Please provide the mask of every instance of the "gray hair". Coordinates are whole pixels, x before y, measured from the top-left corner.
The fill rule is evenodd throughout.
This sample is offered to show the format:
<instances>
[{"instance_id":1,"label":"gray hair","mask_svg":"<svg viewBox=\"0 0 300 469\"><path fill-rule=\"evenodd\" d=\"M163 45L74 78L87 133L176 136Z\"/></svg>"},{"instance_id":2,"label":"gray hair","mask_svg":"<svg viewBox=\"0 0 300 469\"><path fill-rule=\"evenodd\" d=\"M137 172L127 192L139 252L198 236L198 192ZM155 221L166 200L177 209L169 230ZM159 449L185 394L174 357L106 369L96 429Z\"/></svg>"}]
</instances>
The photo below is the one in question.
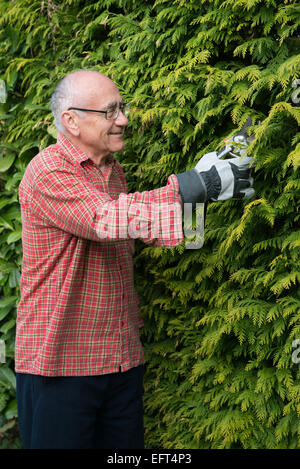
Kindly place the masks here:
<instances>
[{"instance_id":1,"label":"gray hair","mask_svg":"<svg viewBox=\"0 0 300 469\"><path fill-rule=\"evenodd\" d=\"M77 104L74 102L79 95L75 86L75 82L73 79L73 75L77 74L80 72L95 72L95 70L79 70L71 73L67 75L59 82L50 99L50 108L52 112L54 119L54 124L59 132L64 132L65 128L61 120L61 116L62 112Z\"/></svg>"}]
</instances>

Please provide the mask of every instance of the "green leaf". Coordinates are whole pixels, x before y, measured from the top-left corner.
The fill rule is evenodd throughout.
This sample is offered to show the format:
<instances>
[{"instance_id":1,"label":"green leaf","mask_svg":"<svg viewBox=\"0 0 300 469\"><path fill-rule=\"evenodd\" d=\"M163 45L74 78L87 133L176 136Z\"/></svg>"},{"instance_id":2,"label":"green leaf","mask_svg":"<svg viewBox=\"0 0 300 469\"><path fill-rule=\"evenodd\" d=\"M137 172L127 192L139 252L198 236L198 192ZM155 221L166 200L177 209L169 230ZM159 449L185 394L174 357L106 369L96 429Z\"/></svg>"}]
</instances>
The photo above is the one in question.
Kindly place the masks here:
<instances>
[{"instance_id":1,"label":"green leaf","mask_svg":"<svg viewBox=\"0 0 300 469\"><path fill-rule=\"evenodd\" d=\"M0 199L0 210L6 206L12 203L18 201L13 197L9 198L4 198Z\"/></svg>"},{"instance_id":2,"label":"green leaf","mask_svg":"<svg viewBox=\"0 0 300 469\"><path fill-rule=\"evenodd\" d=\"M19 229L14 232L9 234L7 238L7 243L10 244L19 240L22 236L22 229Z\"/></svg>"},{"instance_id":3,"label":"green leaf","mask_svg":"<svg viewBox=\"0 0 300 469\"><path fill-rule=\"evenodd\" d=\"M14 372L7 366L9 365L0 365L0 381L3 385L3 386L14 389L15 391L16 387L16 378Z\"/></svg>"},{"instance_id":4,"label":"green leaf","mask_svg":"<svg viewBox=\"0 0 300 469\"><path fill-rule=\"evenodd\" d=\"M27 104L24 106L24 110L29 110L33 111L37 110L48 111L49 113L49 107L43 106L32 104Z\"/></svg>"},{"instance_id":5,"label":"green leaf","mask_svg":"<svg viewBox=\"0 0 300 469\"><path fill-rule=\"evenodd\" d=\"M4 424L0 429L0 434L2 435L9 430L15 427L16 425L16 421L14 420L10 420L10 421Z\"/></svg>"},{"instance_id":6,"label":"green leaf","mask_svg":"<svg viewBox=\"0 0 300 469\"><path fill-rule=\"evenodd\" d=\"M7 89L9 90L13 90L13 89L18 77L18 73L16 69L12 69L11 67L8 72L6 76L7 76L6 82L7 84Z\"/></svg>"},{"instance_id":7,"label":"green leaf","mask_svg":"<svg viewBox=\"0 0 300 469\"><path fill-rule=\"evenodd\" d=\"M12 308L1 308L0 311L0 321L1 321L10 313L11 309Z\"/></svg>"},{"instance_id":8,"label":"green leaf","mask_svg":"<svg viewBox=\"0 0 300 469\"><path fill-rule=\"evenodd\" d=\"M6 172L12 165L15 159L16 155L12 153L9 153L4 156L0 157L0 172Z\"/></svg>"},{"instance_id":9,"label":"green leaf","mask_svg":"<svg viewBox=\"0 0 300 469\"><path fill-rule=\"evenodd\" d=\"M9 150L13 151L17 153L18 151L17 147L14 145L10 143L4 142L6 143L2 142L0 144L0 148L8 149Z\"/></svg>"},{"instance_id":10,"label":"green leaf","mask_svg":"<svg viewBox=\"0 0 300 469\"><path fill-rule=\"evenodd\" d=\"M31 142L26 145L24 145L19 153L19 158L25 153L29 150L30 150L34 148L39 148L40 142L36 142L38 141L34 142Z\"/></svg>"},{"instance_id":11,"label":"green leaf","mask_svg":"<svg viewBox=\"0 0 300 469\"><path fill-rule=\"evenodd\" d=\"M3 299L0 300L0 309L3 308L9 307L13 305L15 305L17 298L16 296L13 296ZM15 266L14 267L15 269Z\"/></svg>"},{"instance_id":12,"label":"green leaf","mask_svg":"<svg viewBox=\"0 0 300 469\"><path fill-rule=\"evenodd\" d=\"M17 405L17 401L18 400L14 399L6 406L5 412L5 416L7 420L9 420L18 416Z\"/></svg>"},{"instance_id":13,"label":"green leaf","mask_svg":"<svg viewBox=\"0 0 300 469\"><path fill-rule=\"evenodd\" d=\"M3 214L4 215L0 216L0 226L2 226L7 229L14 231L14 227L10 218Z\"/></svg>"},{"instance_id":14,"label":"green leaf","mask_svg":"<svg viewBox=\"0 0 300 469\"><path fill-rule=\"evenodd\" d=\"M4 335L7 334L8 331L14 327L15 327L16 321L13 317L12 319L11 319L3 324L0 329L0 330Z\"/></svg>"},{"instance_id":15,"label":"green leaf","mask_svg":"<svg viewBox=\"0 0 300 469\"><path fill-rule=\"evenodd\" d=\"M5 30L5 33L10 40L11 44L11 53L13 53L16 51L18 43L18 39L19 40L17 31L10 25L8 25Z\"/></svg>"},{"instance_id":16,"label":"green leaf","mask_svg":"<svg viewBox=\"0 0 300 469\"><path fill-rule=\"evenodd\" d=\"M18 269L17 268L10 272L9 277L9 287L13 289L17 287L19 285L20 279L20 273Z\"/></svg>"},{"instance_id":17,"label":"green leaf","mask_svg":"<svg viewBox=\"0 0 300 469\"><path fill-rule=\"evenodd\" d=\"M0 258L0 272L4 273L8 273L12 271L16 268L16 265L10 262L8 262ZM3 300L0 300L0 309L1 307L1 301Z\"/></svg>"},{"instance_id":18,"label":"green leaf","mask_svg":"<svg viewBox=\"0 0 300 469\"><path fill-rule=\"evenodd\" d=\"M57 139L58 137L58 131L54 125L50 125L52 126L48 126L47 131L53 138Z\"/></svg>"}]
</instances>

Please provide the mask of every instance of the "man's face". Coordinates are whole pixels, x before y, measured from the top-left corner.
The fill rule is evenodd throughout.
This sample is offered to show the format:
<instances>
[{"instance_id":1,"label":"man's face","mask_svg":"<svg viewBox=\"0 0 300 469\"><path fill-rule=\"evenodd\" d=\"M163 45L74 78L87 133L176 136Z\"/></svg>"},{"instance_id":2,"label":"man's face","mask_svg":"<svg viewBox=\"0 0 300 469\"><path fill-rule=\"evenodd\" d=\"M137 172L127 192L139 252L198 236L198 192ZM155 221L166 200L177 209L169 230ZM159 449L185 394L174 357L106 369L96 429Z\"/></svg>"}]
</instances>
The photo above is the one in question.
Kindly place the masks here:
<instances>
[{"instance_id":1,"label":"man's face","mask_svg":"<svg viewBox=\"0 0 300 469\"><path fill-rule=\"evenodd\" d=\"M78 142L81 148L99 161L112 153L122 150L125 145L123 138L125 128L128 123L127 117L120 111L118 117L114 120L107 120L105 114L81 111L76 111L76 118L78 126ZM106 110L120 105L123 100L115 84L109 79L97 74L87 76L84 84L86 92L83 99L76 98L76 107L105 111Z\"/></svg>"}]
</instances>

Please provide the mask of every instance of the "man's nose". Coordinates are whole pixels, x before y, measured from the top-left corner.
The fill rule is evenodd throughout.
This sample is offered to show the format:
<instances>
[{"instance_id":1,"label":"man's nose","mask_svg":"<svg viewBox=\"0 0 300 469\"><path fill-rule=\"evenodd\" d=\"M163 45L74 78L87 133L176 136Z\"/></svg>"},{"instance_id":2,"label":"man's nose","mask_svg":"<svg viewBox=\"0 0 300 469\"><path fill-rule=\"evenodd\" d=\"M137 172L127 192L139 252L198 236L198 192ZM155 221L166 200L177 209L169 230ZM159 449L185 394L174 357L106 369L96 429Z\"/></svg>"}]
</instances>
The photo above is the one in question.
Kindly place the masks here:
<instances>
[{"instance_id":1,"label":"man's nose","mask_svg":"<svg viewBox=\"0 0 300 469\"><path fill-rule=\"evenodd\" d=\"M118 116L115 120L116 125L122 126L126 126L128 123L128 119L121 110L120 108Z\"/></svg>"}]
</instances>

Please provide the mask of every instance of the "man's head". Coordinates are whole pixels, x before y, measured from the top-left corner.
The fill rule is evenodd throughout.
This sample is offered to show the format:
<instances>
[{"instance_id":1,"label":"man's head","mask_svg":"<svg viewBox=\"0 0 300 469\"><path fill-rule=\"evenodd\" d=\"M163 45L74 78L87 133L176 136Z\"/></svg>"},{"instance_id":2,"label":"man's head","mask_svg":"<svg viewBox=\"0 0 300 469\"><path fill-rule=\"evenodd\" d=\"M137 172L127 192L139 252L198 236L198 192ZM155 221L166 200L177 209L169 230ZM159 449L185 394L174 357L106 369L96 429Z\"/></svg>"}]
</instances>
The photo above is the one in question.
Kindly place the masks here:
<instances>
[{"instance_id":1,"label":"man's head","mask_svg":"<svg viewBox=\"0 0 300 469\"><path fill-rule=\"evenodd\" d=\"M112 113L107 114L88 111L80 111L68 108L77 108L104 111L119 107L122 103L122 99L115 83L106 76L98 72L81 70L67 75L58 85L51 98L50 102L55 124L58 130L68 137L72 142L85 152L98 164L105 161L105 157L114 152L119 151L124 148L123 134L128 120L121 110L116 119L107 119Z\"/></svg>"}]
</instances>

